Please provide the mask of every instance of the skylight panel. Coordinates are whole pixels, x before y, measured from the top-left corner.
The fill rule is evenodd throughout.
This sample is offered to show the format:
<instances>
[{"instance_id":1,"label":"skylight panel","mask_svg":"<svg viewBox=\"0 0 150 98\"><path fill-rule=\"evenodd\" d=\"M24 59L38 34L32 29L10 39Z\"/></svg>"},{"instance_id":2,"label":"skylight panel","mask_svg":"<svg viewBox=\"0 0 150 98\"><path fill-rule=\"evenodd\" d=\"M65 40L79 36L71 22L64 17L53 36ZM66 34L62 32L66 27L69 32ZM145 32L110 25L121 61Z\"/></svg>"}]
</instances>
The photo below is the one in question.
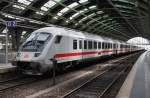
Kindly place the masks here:
<instances>
[{"instance_id":1,"label":"skylight panel","mask_svg":"<svg viewBox=\"0 0 150 98\"><path fill-rule=\"evenodd\" d=\"M78 13L76 13L70 17L70 20L77 16L78 15L80 14Z\"/></svg>"},{"instance_id":2,"label":"skylight panel","mask_svg":"<svg viewBox=\"0 0 150 98\"><path fill-rule=\"evenodd\" d=\"M25 8L21 6L15 5L13 5L13 7L24 10Z\"/></svg>"},{"instance_id":3,"label":"skylight panel","mask_svg":"<svg viewBox=\"0 0 150 98\"><path fill-rule=\"evenodd\" d=\"M3 15L6 17L14 19L16 18L10 15Z\"/></svg>"},{"instance_id":4,"label":"skylight panel","mask_svg":"<svg viewBox=\"0 0 150 98\"><path fill-rule=\"evenodd\" d=\"M50 0L43 6L50 8L56 4L56 2Z\"/></svg>"},{"instance_id":5,"label":"skylight panel","mask_svg":"<svg viewBox=\"0 0 150 98\"><path fill-rule=\"evenodd\" d=\"M94 13L92 14L91 14L87 17L91 17L97 14Z\"/></svg>"},{"instance_id":6,"label":"skylight panel","mask_svg":"<svg viewBox=\"0 0 150 98\"><path fill-rule=\"evenodd\" d=\"M94 20L89 21L87 24L90 24L96 21Z\"/></svg>"},{"instance_id":7,"label":"skylight panel","mask_svg":"<svg viewBox=\"0 0 150 98\"><path fill-rule=\"evenodd\" d=\"M73 3L67 7L72 8L80 4L77 3L75 2Z\"/></svg>"},{"instance_id":8,"label":"skylight panel","mask_svg":"<svg viewBox=\"0 0 150 98\"><path fill-rule=\"evenodd\" d=\"M18 2L26 5L28 5L34 0L18 0Z\"/></svg>"},{"instance_id":9,"label":"skylight panel","mask_svg":"<svg viewBox=\"0 0 150 98\"><path fill-rule=\"evenodd\" d=\"M88 2L88 0L80 0L79 3L83 3Z\"/></svg>"},{"instance_id":10,"label":"skylight panel","mask_svg":"<svg viewBox=\"0 0 150 98\"><path fill-rule=\"evenodd\" d=\"M56 15L61 16L62 16L62 13L60 12Z\"/></svg>"},{"instance_id":11,"label":"skylight panel","mask_svg":"<svg viewBox=\"0 0 150 98\"><path fill-rule=\"evenodd\" d=\"M103 18L107 18L108 16L109 15L104 15Z\"/></svg>"},{"instance_id":12,"label":"skylight panel","mask_svg":"<svg viewBox=\"0 0 150 98\"><path fill-rule=\"evenodd\" d=\"M21 6L14 4L13 7L16 8L23 10L29 5L30 5L33 0L18 0L18 3L21 3L23 5Z\"/></svg>"},{"instance_id":13,"label":"skylight panel","mask_svg":"<svg viewBox=\"0 0 150 98\"><path fill-rule=\"evenodd\" d=\"M79 24L77 23L74 25L77 26Z\"/></svg>"},{"instance_id":14,"label":"skylight panel","mask_svg":"<svg viewBox=\"0 0 150 98\"><path fill-rule=\"evenodd\" d=\"M73 3L63 9L59 12L58 11L57 15L60 16L67 12L68 10L69 12L69 8L72 8L78 6L79 4L75 2L76 3ZM60 13L61 13L61 14L60 15Z\"/></svg>"},{"instance_id":15,"label":"skylight panel","mask_svg":"<svg viewBox=\"0 0 150 98\"><path fill-rule=\"evenodd\" d=\"M24 31L23 30L22 35L24 35L28 32L26 31Z\"/></svg>"},{"instance_id":16,"label":"skylight panel","mask_svg":"<svg viewBox=\"0 0 150 98\"><path fill-rule=\"evenodd\" d=\"M48 7L47 9L44 5L42 8L41 6L41 10L46 11L48 11Z\"/></svg>"},{"instance_id":17,"label":"skylight panel","mask_svg":"<svg viewBox=\"0 0 150 98\"><path fill-rule=\"evenodd\" d=\"M52 0L49 0L48 2L44 4L41 8L41 10L46 11L48 11L49 8L51 8L57 4L56 2L62 1L60 0L54 0L56 1Z\"/></svg>"},{"instance_id":18,"label":"skylight panel","mask_svg":"<svg viewBox=\"0 0 150 98\"><path fill-rule=\"evenodd\" d=\"M82 18L79 22L80 23L90 17L94 16L96 14L94 13L91 14L86 17Z\"/></svg>"},{"instance_id":19,"label":"skylight panel","mask_svg":"<svg viewBox=\"0 0 150 98\"><path fill-rule=\"evenodd\" d=\"M59 16L63 15L65 13L71 9L72 8L74 8L79 5L77 2L75 2L71 4L63 9L59 12L56 14ZM81 0L78 2L83 3L89 1L87 0ZM89 9L87 9L82 10L85 11ZM81 12L80 11L80 13L81 13ZM60 13L61 13L61 14L60 15Z\"/></svg>"},{"instance_id":20,"label":"skylight panel","mask_svg":"<svg viewBox=\"0 0 150 98\"><path fill-rule=\"evenodd\" d=\"M50 0L51 1L49 1L42 6L41 9L41 10L45 11L49 11L47 10L52 7L56 4L55 2Z\"/></svg>"},{"instance_id":21,"label":"skylight panel","mask_svg":"<svg viewBox=\"0 0 150 98\"><path fill-rule=\"evenodd\" d=\"M89 9L97 8L95 7L97 6L93 6L89 7Z\"/></svg>"},{"instance_id":22,"label":"skylight panel","mask_svg":"<svg viewBox=\"0 0 150 98\"><path fill-rule=\"evenodd\" d=\"M102 11L98 11L97 14L102 14L104 12Z\"/></svg>"},{"instance_id":23,"label":"skylight panel","mask_svg":"<svg viewBox=\"0 0 150 98\"><path fill-rule=\"evenodd\" d=\"M86 19L89 18L87 17L89 16L85 17L78 22L80 23Z\"/></svg>"},{"instance_id":24,"label":"skylight panel","mask_svg":"<svg viewBox=\"0 0 150 98\"><path fill-rule=\"evenodd\" d=\"M68 19L66 22L67 23L69 23Z\"/></svg>"},{"instance_id":25,"label":"skylight panel","mask_svg":"<svg viewBox=\"0 0 150 98\"><path fill-rule=\"evenodd\" d=\"M42 12L36 12L36 14L40 15L44 15L44 13Z\"/></svg>"},{"instance_id":26,"label":"skylight panel","mask_svg":"<svg viewBox=\"0 0 150 98\"><path fill-rule=\"evenodd\" d=\"M70 8L65 8L63 9L59 12L63 13L67 12L69 9Z\"/></svg>"},{"instance_id":27,"label":"skylight panel","mask_svg":"<svg viewBox=\"0 0 150 98\"><path fill-rule=\"evenodd\" d=\"M74 14L69 18L72 19L79 15L79 14L84 12L88 10L87 8L86 8L82 10L77 13Z\"/></svg>"},{"instance_id":28,"label":"skylight panel","mask_svg":"<svg viewBox=\"0 0 150 98\"><path fill-rule=\"evenodd\" d=\"M55 19L57 20L58 18L58 16L55 16L55 17L52 18Z\"/></svg>"}]
</instances>

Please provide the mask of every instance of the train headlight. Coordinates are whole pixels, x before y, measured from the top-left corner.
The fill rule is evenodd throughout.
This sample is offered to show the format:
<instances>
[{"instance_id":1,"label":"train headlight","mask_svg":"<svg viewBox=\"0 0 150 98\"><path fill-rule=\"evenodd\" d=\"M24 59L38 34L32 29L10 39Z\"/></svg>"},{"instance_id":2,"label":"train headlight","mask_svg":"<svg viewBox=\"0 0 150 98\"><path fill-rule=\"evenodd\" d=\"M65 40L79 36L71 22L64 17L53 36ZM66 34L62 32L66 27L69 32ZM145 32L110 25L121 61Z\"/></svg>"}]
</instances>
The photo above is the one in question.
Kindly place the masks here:
<instances>
[{"instance_id":1,"label":"train headlight","mask_svg":"<svg viewBox=\"0 0 150 98\"><path fill-rule=\"evenodd\" d=\"M38 57L41 53L36 53L35 52L34 57Z\"/></svg>"}]
</instances>

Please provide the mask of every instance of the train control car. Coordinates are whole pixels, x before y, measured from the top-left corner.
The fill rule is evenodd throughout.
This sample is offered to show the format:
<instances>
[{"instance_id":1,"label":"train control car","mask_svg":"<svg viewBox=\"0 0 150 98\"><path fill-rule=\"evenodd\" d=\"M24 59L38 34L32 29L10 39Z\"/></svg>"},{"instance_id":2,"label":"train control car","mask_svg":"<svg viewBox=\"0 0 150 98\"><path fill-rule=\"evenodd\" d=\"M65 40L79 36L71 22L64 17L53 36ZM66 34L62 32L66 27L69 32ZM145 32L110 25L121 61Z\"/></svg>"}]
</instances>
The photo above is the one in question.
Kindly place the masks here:
<instances>
[{"instance_id":1,"label":"train control car","mask_svg":"<svg viewBox=\"0 0 150 98\"><path fill-rule=\"evenodd\" d=\"M57 65L56 68L59 69L63 69L67 66L74 65L74 64L79 62L90 61L91 59L100 58L104 56L119 55L117 54L126 53L138 50L138 47L132 46L129 44L107 38L102 37L100 36L87 33L73 30L65 28L59 27L55 27L51 26L53 27L48 27L42 28L33 32L21 46L14 61L13 60L13 65L17 66L18 68L22 70L23 73L28 74L33 74L40 75L49 71L52 69L53 65L52 59L57 61Z\"/></svg>"}]
</instances>

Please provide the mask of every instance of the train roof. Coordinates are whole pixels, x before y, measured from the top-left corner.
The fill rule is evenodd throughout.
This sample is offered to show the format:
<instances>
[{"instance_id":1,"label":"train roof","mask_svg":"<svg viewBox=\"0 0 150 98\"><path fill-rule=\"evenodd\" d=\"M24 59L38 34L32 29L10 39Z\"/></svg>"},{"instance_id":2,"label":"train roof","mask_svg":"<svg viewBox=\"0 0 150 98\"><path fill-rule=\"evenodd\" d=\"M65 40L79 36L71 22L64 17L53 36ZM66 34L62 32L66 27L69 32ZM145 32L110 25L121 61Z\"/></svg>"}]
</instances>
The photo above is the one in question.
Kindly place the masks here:
<instances>
[{"instance_id":1,"label":"train roof","mask_svg":"<svg viewBox=\"0 0 150 98\"><path fill-rule=\"evenodd\" d=\"M52 26L53 27L46 27L39 29L33 32L48 32L53 34L54 35L59 35L68 36L82 38L93 39L107 42L111 42L114 43L112 42L117 43L126 43L121 41L120 41L105 37L104 37L97 35L91 34L84 32L82 32L80 31L67 28L60 27L56 27Z\"/></svg>"}]
</instances>

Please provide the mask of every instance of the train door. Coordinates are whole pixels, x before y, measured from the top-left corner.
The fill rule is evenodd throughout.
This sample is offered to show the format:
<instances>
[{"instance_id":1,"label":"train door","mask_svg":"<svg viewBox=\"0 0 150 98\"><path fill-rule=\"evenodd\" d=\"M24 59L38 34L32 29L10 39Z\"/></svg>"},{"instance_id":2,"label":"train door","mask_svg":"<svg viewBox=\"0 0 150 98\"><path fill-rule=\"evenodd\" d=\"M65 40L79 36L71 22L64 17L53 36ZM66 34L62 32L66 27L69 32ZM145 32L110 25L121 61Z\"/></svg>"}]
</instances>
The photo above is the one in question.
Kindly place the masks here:
<instances>
[{"instance_id":1,"label":"train door","mask_svg":"<svg viewBox=\"0 0 150 98\"><path fill-rule=\"evenodd\" d=\"M79 41L79 48L80 58L82 61L83 57L83 50L84 52L83 47L83 39L80 38Z\"/></svg>"}]
</instances>

